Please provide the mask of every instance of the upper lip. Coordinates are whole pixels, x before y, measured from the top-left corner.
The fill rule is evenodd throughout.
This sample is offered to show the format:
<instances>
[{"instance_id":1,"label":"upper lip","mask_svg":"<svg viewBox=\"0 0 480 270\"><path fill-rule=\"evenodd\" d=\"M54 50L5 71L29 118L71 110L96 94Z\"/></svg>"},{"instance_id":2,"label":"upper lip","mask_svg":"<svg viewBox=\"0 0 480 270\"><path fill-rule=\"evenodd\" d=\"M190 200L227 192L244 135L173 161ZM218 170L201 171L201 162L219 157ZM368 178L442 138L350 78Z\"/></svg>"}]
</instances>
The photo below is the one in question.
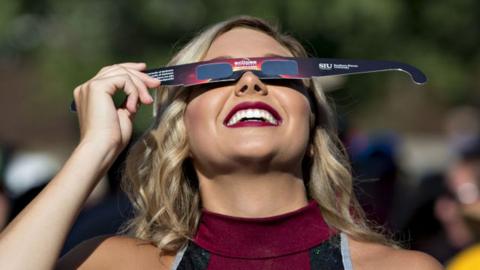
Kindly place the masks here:
<instances>
[{"instance_id":1,"label":"upper lip","mask_svg":"<svg viewBox=\"0 0 480 270\"><path fill-rule=\"evenodd\" d=\"M224 125L228 125L227 124L230 119L236 112L240 110L251 109L262 109L267 111L280 123L282 119L279 113L271 106L266 103L260 101L250 102L252 101L248 102L244 102L240 103L233 107L225 118L224 121Z\"/></svg>"}]
</instances>

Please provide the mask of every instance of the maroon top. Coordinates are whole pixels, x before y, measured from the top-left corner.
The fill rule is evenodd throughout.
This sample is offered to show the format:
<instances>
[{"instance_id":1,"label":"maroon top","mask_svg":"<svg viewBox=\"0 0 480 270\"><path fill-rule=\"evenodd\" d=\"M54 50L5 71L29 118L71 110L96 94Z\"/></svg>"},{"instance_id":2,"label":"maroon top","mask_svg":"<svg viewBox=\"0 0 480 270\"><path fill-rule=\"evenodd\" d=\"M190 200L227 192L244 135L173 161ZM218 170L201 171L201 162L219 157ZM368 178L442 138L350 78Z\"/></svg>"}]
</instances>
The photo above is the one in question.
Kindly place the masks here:
<instances>
[{"instance_id":1,"label":"maroon top","mask_svg":"<svg viewBox=\"0 0 480 270\"><path fill-rule=\"evenodd\" d=\"M308 205L292 212L275 216L262 218L243 218L224 215L203 210L199 226L194 241L197 245L211 253L207 269L310 269L310 263L309 250L327 240L334 233L323 220L317 201L311 200Z\"/></svg>"}]
</instances>

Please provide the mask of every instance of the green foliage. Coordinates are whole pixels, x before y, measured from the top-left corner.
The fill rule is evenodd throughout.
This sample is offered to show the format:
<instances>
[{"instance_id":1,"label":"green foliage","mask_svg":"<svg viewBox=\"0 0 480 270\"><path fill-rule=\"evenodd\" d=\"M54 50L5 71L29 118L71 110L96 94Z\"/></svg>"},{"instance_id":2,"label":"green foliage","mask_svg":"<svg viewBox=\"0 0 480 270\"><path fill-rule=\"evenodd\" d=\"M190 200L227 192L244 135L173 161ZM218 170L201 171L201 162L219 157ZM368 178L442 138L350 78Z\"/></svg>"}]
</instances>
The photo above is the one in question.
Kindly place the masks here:
<instances>
[{"instance_id":1,"label":"green foliage","mask_svg":"<svg viewBox=\"0 0 480 270\"><path fill-rule=\"evenodd\" d=\"M13 0L5 0L0 2L0 39L5 41L6 37L7 36L5 36L8 31L8 29L10 26L10 21L16 16L18 8L18 2Z\"/></svg>"},{"instance_id":2,"label":"green foliage","mask_svg":"<svg viewBox=\"0 0 480 270\"><path fill-rule=\"evenodd\" d=\"M286 30L304 42L313 55L321 57L387 59L407 62L424 70L429 78L429 87L438 101L446 105L469 100L474 95L478 68L480 36L480 2L472 0L415 1L381 0L297 0L293 1L221 0L170 0L118 1L96 0L74 1L53 0L31 1L2 0L0 4L0 57L7 59L20 59L30 65L39 79L37 91L32 92L34 103L62 102L68 105L72 89L95 74L102 66L125 61L146 61L151 67L165 64L177 49L205 26L235 15L246 14L258 16L279 24ZM353 100L380 100L385 83L398 75L365 75L360 80L358 76L344 87L352 89L351 93ZM150 123L151 108L147 108L141 114L137 128L142 129ZM358 102L359 106L369 104Z\"/></svg>"}]
</instances>

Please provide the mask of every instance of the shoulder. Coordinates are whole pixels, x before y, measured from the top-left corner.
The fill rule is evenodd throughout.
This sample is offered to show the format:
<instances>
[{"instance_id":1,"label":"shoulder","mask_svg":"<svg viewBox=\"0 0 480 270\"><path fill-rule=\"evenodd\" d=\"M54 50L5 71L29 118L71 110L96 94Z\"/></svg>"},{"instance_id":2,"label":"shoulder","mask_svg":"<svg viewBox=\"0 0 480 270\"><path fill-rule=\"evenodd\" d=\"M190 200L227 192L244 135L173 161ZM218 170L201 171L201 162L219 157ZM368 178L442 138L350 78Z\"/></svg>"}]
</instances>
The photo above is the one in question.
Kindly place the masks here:
<instances>
[{"instance_id":1,"label":"shoulder","mask_svg":"<svg viewBox=\"0 0 480 270\"><path fill-rule=\"evenodd\" d=\"M126 236L111 236L107 235L93 238L83 242L77 246L61 258L58 262L56 268L60 270L69 269L153 269L169 269L174 259L175 254L169 255L164 255L160 256L160 252L157 247L148 242Z\"/></svg>"},{"instance_id":2,"label":"shoulder","mask_svg":"<svg viewBox=\"0 0 480 270\"><path fill-rule=\"evenodd\" d=\"M421 252L408 250L398 249L379 244L363 242L355 240L349 237L349 244L353 267L356 270L382 269L389 270L405 269L414 270L439 270L444 269L439 262L429 255Z\"/></svg>"}]
</instances>

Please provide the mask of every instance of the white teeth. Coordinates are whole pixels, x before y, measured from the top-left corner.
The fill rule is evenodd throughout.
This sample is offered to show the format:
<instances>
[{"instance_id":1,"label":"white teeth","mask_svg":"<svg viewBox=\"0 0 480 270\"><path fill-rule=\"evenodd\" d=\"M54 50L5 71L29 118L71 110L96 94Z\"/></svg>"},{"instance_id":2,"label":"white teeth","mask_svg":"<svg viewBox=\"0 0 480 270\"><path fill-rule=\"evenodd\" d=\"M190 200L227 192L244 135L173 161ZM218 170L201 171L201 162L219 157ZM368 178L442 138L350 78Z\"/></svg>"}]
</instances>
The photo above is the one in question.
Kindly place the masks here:
<instances>
[{"instance_id":1,"label":"white teeth","mask_svg":"<svg viewBox=\"0 0 480 270\"><path fill-rule=\"evenodd\" d=\"M245 109L247 110L242 110L238 111L232 116L227 124L228 127L237 123L243 118L261 118L274 125L277 125L277 121L270 112L260 109Z\"/></svg>"}]
</instances>

